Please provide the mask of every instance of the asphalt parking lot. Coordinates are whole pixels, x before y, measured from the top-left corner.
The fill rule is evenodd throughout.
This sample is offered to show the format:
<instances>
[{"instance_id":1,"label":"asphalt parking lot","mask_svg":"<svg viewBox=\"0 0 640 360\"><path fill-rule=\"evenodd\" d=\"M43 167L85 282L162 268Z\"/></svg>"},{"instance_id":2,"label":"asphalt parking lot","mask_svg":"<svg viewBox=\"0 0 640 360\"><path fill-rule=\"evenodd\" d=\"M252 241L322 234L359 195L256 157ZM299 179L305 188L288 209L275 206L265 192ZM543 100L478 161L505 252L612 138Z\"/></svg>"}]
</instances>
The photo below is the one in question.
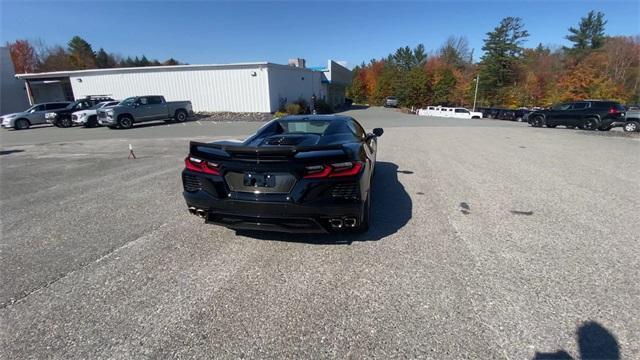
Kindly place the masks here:
<instances>
[{"instance_id":1,"label":"asphalt parking lot","mask_svg":"<svg viewBox=\"0 0 640 360\"><path fill-rule=\"evenodd\" d=\"M180 174L189 139L209 140L250 135L261 123L213 123L159 124L130 130L37 128L24 131L1 131L0 218L3 227L0 248L0 358L156 358L160 357L305 358L362 357L485 358L548 358L565 354L578 358L610 358L619 353L624 359L640 357L640 285L638 226L640 222L640 136L537 127L503 121L426 118L408 115L389 109L373 108L348 111L368 128L385 127L385 133L379 142L378 168L374 187L372 228L367 234L335 237L242 233L211 225L188 213L181 195ZM128 144L133 144L138 160L127 160Z\"/></svg>"}]
</instances>

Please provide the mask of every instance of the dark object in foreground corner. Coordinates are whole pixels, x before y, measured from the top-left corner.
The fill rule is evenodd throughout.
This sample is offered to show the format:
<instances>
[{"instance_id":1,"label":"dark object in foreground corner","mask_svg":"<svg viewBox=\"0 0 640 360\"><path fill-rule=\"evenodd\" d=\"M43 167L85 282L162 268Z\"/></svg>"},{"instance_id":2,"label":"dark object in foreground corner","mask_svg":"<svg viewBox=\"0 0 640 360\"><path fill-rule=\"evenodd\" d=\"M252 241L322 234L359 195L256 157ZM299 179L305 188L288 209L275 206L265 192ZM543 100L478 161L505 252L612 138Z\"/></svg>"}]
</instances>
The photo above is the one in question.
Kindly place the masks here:
<instances>
[{"instance_id":1,"label":"dark object in foreground corner","mask_svg":"<svg viewBox=\"0 0 640 360\"><path fill-rule=\"evenodd\" d=\"M255 134L243 142L223 141L208 143L191 142L189 154L185 160L185 168L182 173L185 201L190 212L203 218L208 222L222 225L233 229L274 231L297 233L323 233L353 231L367 231L370 222L371 186L376 160L377 138L383 134L383 129L377 128L371 133L366 133L360 124L351 117L343 116L300 115L283 117L269 122Z\"/></svg>"},{"instance_id":2,"label":"dark object in foreground corner","mask_svg":"<svg viewBox=\"0 0 640 360\"><path fill-rule=\"evenodd\" d=\"M620 350L619 345L614 335L597 322L590 321L583 324L578 328L577 333L578 347L580 355L578 359L587 360L616 360L620 359ZM551 353L543 353L537 352L532 360L574 360L565 350L559 350Z\"/></svg>"}]
</instances>

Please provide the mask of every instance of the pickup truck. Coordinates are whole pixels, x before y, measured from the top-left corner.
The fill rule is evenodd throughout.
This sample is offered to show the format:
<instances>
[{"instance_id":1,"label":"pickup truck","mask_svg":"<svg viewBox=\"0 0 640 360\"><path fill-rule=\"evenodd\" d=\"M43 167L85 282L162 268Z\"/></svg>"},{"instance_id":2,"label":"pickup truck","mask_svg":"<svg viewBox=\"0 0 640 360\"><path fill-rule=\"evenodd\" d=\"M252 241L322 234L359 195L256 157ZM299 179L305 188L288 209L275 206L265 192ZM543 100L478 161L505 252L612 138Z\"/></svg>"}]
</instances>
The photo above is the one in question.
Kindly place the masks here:
<instances>
[{"instance_id":1,"label":"pickup truck","mask_svg":"<svg viewBox=\"0 0 640 360\"><path fill-rule=\"evenodd\" d=\"M183 122L193 115L192 105L190 101L174 101L166 102L164 96L153 95L139 96L126 98L116 106L104 109L97 109L98 124L107 126L110 128L119 128L128 129L133 127L134 123L138 123L159 120Z\"/></svg>"},{"instance_id":2,"label":"pickup truck","mask_svg":"<svg viewBox=\"0 0 640 360\"><path fill-rule=\"evenodd\" d=\"M640 108L631 108L626 111L625 118L625 122L623 128L625 132L640 132Z\"/></svg>"}]
</instances>

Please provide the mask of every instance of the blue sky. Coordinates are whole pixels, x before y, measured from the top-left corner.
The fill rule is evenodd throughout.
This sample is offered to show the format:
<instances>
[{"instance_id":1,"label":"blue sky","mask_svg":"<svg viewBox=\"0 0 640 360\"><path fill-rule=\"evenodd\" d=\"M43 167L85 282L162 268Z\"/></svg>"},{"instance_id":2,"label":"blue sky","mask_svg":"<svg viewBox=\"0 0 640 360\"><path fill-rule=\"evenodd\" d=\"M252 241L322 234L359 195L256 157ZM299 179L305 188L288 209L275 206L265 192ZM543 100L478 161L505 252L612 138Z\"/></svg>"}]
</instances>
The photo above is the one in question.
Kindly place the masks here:
<instances>
[{"instance_id":1,"label":"blue sky","mask_svg":"<svg viewBox=\"0 0 640 360\"><path fill-rule=\"evenodd\" d=\"M350 67L373 58L381 58L401 46L423 43L428 50L436 50L449 35L462 35L467 37L478 59L486 32L492 30L504 16L521 16L531 36L526 45L533 47L539 43L558 46L566 44L567 27L576 25L581 17L592 9L604 12L608 21L606 29L609 35L640 35L640 1L570 1L416 2L311 2L307 1L255 2L150 2L44 2L40 1L18 2L0 0L1 26L0 38L3 43L20 38L43 40L47 45L66 44L72 36L78 35L89 41L96 50L101 47L121 55L141 55L162 60L172 57L193 64L262 61L285 63L289 57L306 57L308 65L323 65L329 59L346 61Z\"/></svg>"}]
</instances>

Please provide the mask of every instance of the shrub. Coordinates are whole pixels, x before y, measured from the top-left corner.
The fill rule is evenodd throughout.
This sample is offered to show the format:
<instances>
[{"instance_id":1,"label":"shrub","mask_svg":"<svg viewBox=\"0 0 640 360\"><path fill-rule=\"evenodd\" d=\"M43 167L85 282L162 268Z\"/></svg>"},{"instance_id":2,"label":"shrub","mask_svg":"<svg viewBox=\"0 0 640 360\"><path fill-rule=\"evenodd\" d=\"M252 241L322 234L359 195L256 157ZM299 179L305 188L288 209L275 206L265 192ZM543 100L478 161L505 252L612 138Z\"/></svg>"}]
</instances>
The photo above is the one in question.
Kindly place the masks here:
<instances>
[{"instance_id":1,"label":"shrub","mask_svg":"<svg viewBox=\"0 0 640 360\"><path fill-rule=\"evenodd\" d=\"M302 109L300 105L296 103L286 104L286 112L289 114L293 115L297 115L302 113Z\"/></svg>"},{"instance_id":2,"label":"shrub","mask_svg":"<svg viewBox=\"0 0 640 360\"><path fill-rule=\"evenodd\" d=\"M284 111L277 111L274 115L275 118L278 118L288 115L288 113Z\"/></svg>"},{"instance_id":3,"label":"shrub","mask_svg":"<svg viewBox=\"0 0 640 360\"><path fill-rule=\"evenodd\" d=\"M318 99L315 104L316 112L318 114L331 114L334 112L332 107L329 103L322 99Z\"/></svg>"},{"instance_id":4,"label":"shrub","mask_svg":"<svg viewBox=\"0 0 640 360\"><path fill-rule=\"evenodd\" d=\"M294 102L292 103L295 104L296 104L300 106L300 112L297 114L306 114L310 113L310 109L308 104L307 101L302 98L300 98Z\"/></svg>"}]
</instances>

